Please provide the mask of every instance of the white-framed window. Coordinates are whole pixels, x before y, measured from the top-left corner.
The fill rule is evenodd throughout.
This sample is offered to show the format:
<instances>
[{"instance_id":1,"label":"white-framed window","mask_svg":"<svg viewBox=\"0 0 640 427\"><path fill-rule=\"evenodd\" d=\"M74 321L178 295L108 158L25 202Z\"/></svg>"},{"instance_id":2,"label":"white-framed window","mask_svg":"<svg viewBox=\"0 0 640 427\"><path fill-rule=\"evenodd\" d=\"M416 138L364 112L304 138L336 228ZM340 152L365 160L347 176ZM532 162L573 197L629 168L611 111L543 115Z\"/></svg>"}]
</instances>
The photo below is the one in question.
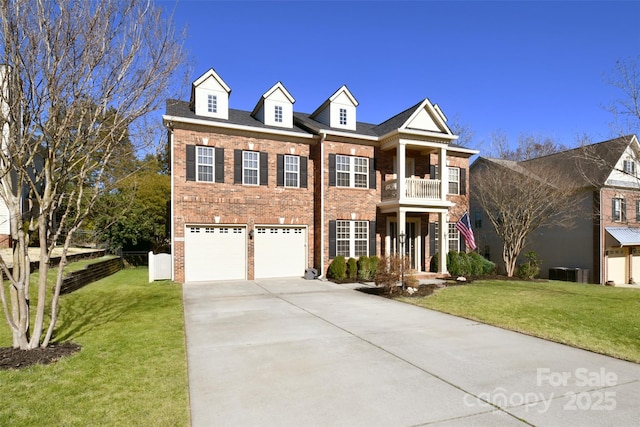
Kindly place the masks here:
<instances>
[{"instance_id":1,"label":"white-framed window","mask_svg":"<svg viewBox=\"0 0 640 427\"><path fill-rule=\"evenodd\" d=\"M361 256L368 256L369 244L369 221L358 221L338 220L336 223L336 255L341 255L347 258L357 258Z\"/></svg>"},{"instance_id":2,"label":"white-framed window","mask_svg":"<svg viewBox=\"0 0 640 427\"><path fill-rule=\"evenodd\" d=\"M284 181L285 187L293 187L298 188L300 185L300 156L286 155L284 157Z\"/></svg>"},{"instance_id":3,"label":"white-framed window","mask_svg":"<svg viewBox=\"0 0 640 427\"><path fill-rule=\"evenodd\" d=\"M336 185L340 187L368 188L369 164L369 159L367 158L341 155L336 155Z\"/></svg>"},{"instance_id":4,"label":"white-framed window","mask_svg":"<svg viewBox=\"0 0 640 427\"><path fill-rule=\"evenodd\" d=\"M344 108L340 108L339 111L339 121L340 125L347 125L347 110Z\"/></svg>"},{"instance_id":5,"label":"white-framed window","mask_svg":"<svg viewBox=\"0 0 640 427\"><path fill-rule=\"evenodd\" d=\"M217 96L212 94L208 94L207 97L207 111L210 113L217 113Z\"/></svg>"},{"instance_id":6,"label":"white-framed window","mask_svg":"<svg viewBox=\"0 0 640 427\"><path fill-rule=\"evenodd\" d=\"M279 105L276 105L274 111L275 116L274 117L275 122L280 123L284 122L283 121L283 107Z\"/></svg>"},{"instance_id":7,"label":"white-framed window","mask_svg":"<svg viewBox=\"0 0 640 427\"><path fill-rule=\"evenodd\" d=\"M210 147L196 146L196 181L214 182L214 148Z\"/></svg>"},{"instance_id":8,"label":"white-framed window","mask_svg":"<svg viewBox=\"0 0 640 427\"><path fill-rule=\"evenodd\" d=\"M448 234L447 232L448 250L452 251L460 252L460 243L459 230L455 227L455 223L448 223ZM435 237L434 235L435 245L438 249L439 233L439 224L436 221L434 229Z\"/></svg>"},{"instance_id":9,"label":"white-framed window","mask_svg":"<svg viewBox=\"0 0 640 427\"><path fill-rule=\"evenodd\" d=\"M624 173L634 176L636 175L636 161L630 158L623 161L623 169Z\"/></svg>"},{"instance_id":10,"label":"white-framed window","mask_svg":"<svg viewBox=\"0 0 640 427\"><path fill-rule=\"evenodd\" d=\"M460 169L455 167L449 167L448 170L448 180L449 178L448 187L448 194L453 194L455 195L460 194Z\"/></svg>"},{"instance_id":11,"label":"white-framed window","mask_svg":"<svg viewBox=\"0 0 640 427\"><path fill-rule=\"evenodd\" d=\"M620 197L612 198L612 220L616 222L622 222L626 221L626 206L625 199Z\"/></svg>"},{"instance_id":12,"label":"white-framed window","mask_svg":"<svg viewBox=\"0 0 640 427\"><path fill-rule=\"evenodd\" d=\"M250 185L259 185L259 153L251 151L243 151L243 170L242 172L243 184Z\"/></svg>"}]
</instances>

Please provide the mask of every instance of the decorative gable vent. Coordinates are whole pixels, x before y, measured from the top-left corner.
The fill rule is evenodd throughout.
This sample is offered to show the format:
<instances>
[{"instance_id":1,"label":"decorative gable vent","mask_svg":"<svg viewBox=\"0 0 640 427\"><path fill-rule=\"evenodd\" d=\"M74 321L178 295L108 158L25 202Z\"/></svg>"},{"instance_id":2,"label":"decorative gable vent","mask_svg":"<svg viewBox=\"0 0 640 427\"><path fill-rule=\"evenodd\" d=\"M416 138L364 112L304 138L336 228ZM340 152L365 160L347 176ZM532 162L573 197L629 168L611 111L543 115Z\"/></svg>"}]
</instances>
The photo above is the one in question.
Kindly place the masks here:
<instances>
[{"instance_id":1,"label":"decorative gable vent","mask_svg":"<svg viewBox=\"0 0 640 427\"><path fill-rule=\"evenodd\" d=\"M229 97L231 90L227 84L223 81L212 68L192 83L191 106L196 115L228 120L229 101Z\"/></svg>"},{"instance_id":2,"label":"decorative gable vent","mask_svg":"<svg viewBox=\"0 0 640 427\"><path fill-rule=\"evenodd\" d=\"M293 106L295 100L280 81L278 82L264 94L261 97L251 114L255 118L266 125L287 128L293 128Z\"/></svg>"},{"instance_id":3,"label":"decorative gable vent","mask_svg":"<svg viewBox=\"0 0 640 427\"><path fill-rule=\"evenodd\" d=\"M333 128L338 128L356 131L356 108L359 103L351 93L346 86L342 86L314 112L309 117Z\"/></svg>"}]
</instances>

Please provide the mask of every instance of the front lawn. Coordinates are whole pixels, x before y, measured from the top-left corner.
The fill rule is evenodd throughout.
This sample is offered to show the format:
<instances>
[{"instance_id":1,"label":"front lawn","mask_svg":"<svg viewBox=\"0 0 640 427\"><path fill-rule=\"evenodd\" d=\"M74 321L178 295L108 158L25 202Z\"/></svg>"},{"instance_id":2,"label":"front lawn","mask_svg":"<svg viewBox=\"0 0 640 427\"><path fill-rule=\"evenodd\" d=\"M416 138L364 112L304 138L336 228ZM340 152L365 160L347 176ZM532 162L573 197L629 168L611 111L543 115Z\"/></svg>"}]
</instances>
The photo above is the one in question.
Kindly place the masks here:
<instances>
[{"instance_id":1,"label":"front lawn","mask_svg":"<svg viewBox=\"0 0 640 427\"><path fill-rule=\"evenodd\" d=\"M0 394L3 398L0 407L0 425L40 426L45 425L83 426L92 425L122 425L189 426L189 409L183 312L181 286L171 282L147 283L147 269L124 270L62 297L60 306L61 313L54 338L55 342L71 341L83 347L80 352L47 366L39 365L19 370L0 371ZM11 337L7 324L0 324L0 347L11 346Z\"/></svg>"},{"instance_id":2,"label":"front lawn","mask_svg":"<svg viewBox=\"0 0 640 427\"><path fill-rule=\"evenodd\" d=\"M535 282L484 280L467 285L449 287L438 291L432 296L421 298L397 298L399 300L531 335L631 361L640 363L640 290L552 281L546 282Z\"/></svg>"}]
</instances>

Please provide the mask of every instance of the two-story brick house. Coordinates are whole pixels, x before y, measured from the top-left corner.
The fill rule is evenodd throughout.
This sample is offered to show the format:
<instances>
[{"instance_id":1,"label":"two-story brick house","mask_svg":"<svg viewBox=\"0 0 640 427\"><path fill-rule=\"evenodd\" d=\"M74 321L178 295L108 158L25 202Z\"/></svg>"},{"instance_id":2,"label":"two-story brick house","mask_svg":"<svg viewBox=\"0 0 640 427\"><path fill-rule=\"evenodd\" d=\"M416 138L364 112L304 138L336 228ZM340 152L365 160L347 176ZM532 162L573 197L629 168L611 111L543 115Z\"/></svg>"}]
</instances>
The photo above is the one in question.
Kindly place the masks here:
<instances>
[{"instance_id":1,"label":"two-story brick house","mask_svg":"<svg viewBox=\"0 0 640 427\"><path fill-rule=\"evenodd\" d=\"M172 248L174 280L184 282L302 276L307 268L315 267L322 276L335 255L353 257L392 254L404 249L416 271L428 271L429 261L436 252L440 253L442 267L446 251L465 247L453 224L468 207L468 158L478 152L454 145L456 138L446 124L446 118L438 106L426 99L380 124L357 122L358 101L344 85L310 114L294 112L295 100L280 81L263 94L251 112L229 108L231 90L212 68L193 82L190 102L169 100L163 120L169 131L172 173ZM401 249L397 238L403 233L407 242Z\"/></svg>"},{"instance_id":2,"label":"two-story brick house","mask_svg":"<svg viewBox=\"0 0 640 427\"><path fill-rule=\"evenodd\" d=\"M550 174L556 173L579 190L575 196L575 203L571 204L573 223L569 228L553 227L541 228L531 235L523 252L531 250L537 252L542 261L541 277L547 278L550 271L567 269L566 275L572 280L603 284L610 281L616 284L640 283L640 176L638 166L640 159L640 146L636 135L629 135L520 162L504 162L486 158L478 158L471 167L472 174L477 167L512 167L514 174L526 172L535 173L543 170ZM502 243L479 204L472 198L471 213L480 253L499 264L502 251ZM545 182L545 176L539 176L540 182ZM582 272L582 278L577 272Z\"/></svg>"}]
</instances>

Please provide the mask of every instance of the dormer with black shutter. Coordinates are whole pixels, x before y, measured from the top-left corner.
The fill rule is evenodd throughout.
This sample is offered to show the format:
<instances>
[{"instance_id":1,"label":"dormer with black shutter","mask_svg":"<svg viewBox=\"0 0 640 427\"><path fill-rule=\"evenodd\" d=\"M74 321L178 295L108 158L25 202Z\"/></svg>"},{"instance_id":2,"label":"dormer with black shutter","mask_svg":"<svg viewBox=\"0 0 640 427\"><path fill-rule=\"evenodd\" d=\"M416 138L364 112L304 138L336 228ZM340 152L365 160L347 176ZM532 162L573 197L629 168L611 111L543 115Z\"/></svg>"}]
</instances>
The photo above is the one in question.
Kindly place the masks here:
<instances>
[{"instance_id":1,"label":"dormer with black shutter","mask_svg":"<svg viewBox=\"0 0 640 427\"><path fill-rule=\"evenodd\" d=\"M271 126L287 128L293 128L293 106L295 100L281 82L277 82L274 86L269 89L265 94L263 94L251 114L255 118L266 125Z\"/></svg>"},{"instance_id":2,"label":"dormer with black shutter","mask_svg":"<svg viewBox=\"0 0 640 427\"><path fill-rule=\"evenodd\" d=\"M317 109L309 117L332 128L335 128L356 131L356 108L359 103L345 85L344 85L339 89Z\"/></svg>"},{"instance_id":3,"label":"dormer with black shutter","mask_svg":"<svg viewBox=\"0 0 640 427\"><path fill-rule=\"evenodd\" d=\"M191 102L191 107L197 115L214 118L228 120L229 108L229 97L231 90L228 85L224 82L214 70L210 69L195 81L192 84Z\"/></svg>"}]
</instances>

